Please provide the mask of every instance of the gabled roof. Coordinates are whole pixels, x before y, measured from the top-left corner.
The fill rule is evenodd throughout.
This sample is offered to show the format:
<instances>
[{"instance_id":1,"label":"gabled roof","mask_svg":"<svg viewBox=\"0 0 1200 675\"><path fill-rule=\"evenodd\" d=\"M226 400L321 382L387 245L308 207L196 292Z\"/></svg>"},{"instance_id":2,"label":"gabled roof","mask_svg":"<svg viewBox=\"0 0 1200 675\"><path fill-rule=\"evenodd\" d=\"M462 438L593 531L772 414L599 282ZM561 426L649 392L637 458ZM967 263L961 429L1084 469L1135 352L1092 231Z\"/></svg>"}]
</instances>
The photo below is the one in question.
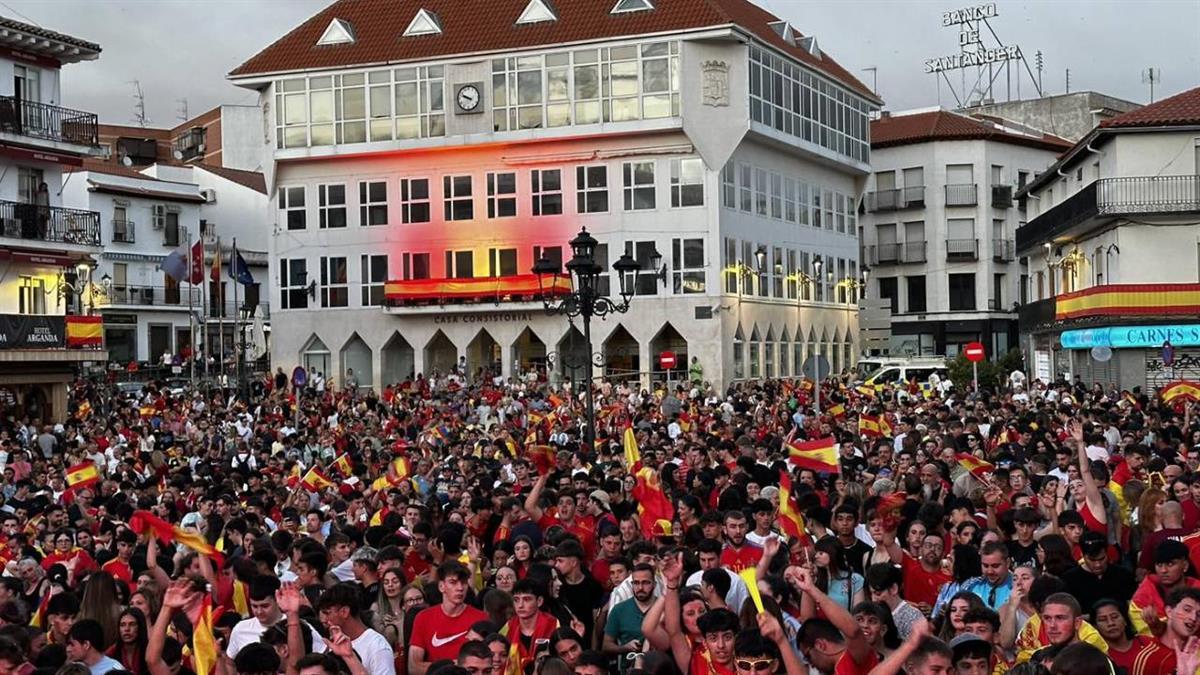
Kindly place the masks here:
<instances>
[{"instance_id":1,"label":"gabled roof","mask_svg":"<svg viewBox=\"0 0 1200 675\"><path fill-rule=\"evenodd\" d=\"M351 43L355 41L353 27L347 22L338 18L334 18L330 23L318 41L319 45L330 45Z\"/></svg>"},{"instance_id":2,"label":"gabled roof","mask_svg":"<svg viewBox=\"0 0 1200 675\"><path fill-rule=\"evenodd\" d=\"M44 54L65 63L98 58L102 48L96 43L8 18L0 16L0 43L24 51ZM56 41L59 45L45 44ZM61 49L67 45L70 49ZM12 44L14 40L19 44Z\"/></svg>"},{"instance_id":3,"label":"gabled roof","mask_svg":"<svg viewBox=\"0 0 1200 675\"><path fill-rule=\"evenodd\" d=\"M1100 126L1106 128L1120 128L1195 125L1200 125L1200 86L1180 93L1152 104L1137 109L1102 121Z\"/></svg>"},{"instance_id":4,"label":"gabled roof","mask_svg":"<svg viewBox=\"0 0 1200 675\"><path fill-rule=\"evenodd\" d=\"M203 170L263 194L268 194L263 173L235 169L201 163L192 165L196 168Z\"/></svg>"},{"instance_id":5,"label":"gabled roof","mask_svg":"<svg viewBox=\"0 0 1200 675\"><path fill-rule=\"evenodd\" d=\"M1059 152L1072 146L1069 141L1049 134L1031 135L1009 130L1002 125L943 110L884 116L871 122L871 147L876 149L936 141L971 140L986 140L1038 148Z\"/></svg>"},{"instance_id":6,"label":"gabled roof","mask_svg":"<svg viewBox=\"0 0 1200 675\"><path fill-rule=\"evenodd\" d=\"M793 29L795 44L791 44L770 25L780 19L747 0L654 0L652 10L611 14L613 4L606 0L553 0L558 20L527 24L516 24L529 0L338 0L234 69L228 76L234 79L280 73L415 61L466 54L493 53L652 34L736 26L771 47L831 77L867 99L879 103L879 99L867 87L826 54L807 50L800 45L801 34ZM341 18L355 27L355 42L332 49L318 47L317 41L333 19ZM421 9L437 16L442 30L440 34L403 38L404 31Z\"/></svg>"}]
</instances>

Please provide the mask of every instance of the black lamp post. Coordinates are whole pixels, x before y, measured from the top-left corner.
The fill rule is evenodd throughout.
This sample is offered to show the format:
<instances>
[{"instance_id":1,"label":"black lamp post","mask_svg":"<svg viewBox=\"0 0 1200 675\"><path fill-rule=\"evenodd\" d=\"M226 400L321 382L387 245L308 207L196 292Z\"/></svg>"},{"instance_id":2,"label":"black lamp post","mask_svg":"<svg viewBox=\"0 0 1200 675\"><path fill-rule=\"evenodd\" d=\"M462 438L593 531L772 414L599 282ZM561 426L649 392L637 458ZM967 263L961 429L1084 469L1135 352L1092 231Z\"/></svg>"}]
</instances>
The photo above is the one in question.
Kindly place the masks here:
<instances>
[{"instance_id":1,"label":"black lamp post","mask_svg":"<svg viewBox=\"0 0 1200 675\"><path fill-rule=\"evenodd\" d=\"M566 264L567 274L572 280L573 290L560 294L556 292L559 278L563 276L561 266L543 255L535 264L531 272L537 275L540 293L548 315L562 314L571 317L582 317L584 338L588 355L593 354L589 322L593 316L603 317L607 315L627 312L635 290L636 276L642 267L626 253L612 267L618 275L621 298L619 302L599 293L598 278L604 267L595 260L595 252L599 242L583 228L569 243L573 256ZM585 452L594 448L595 415L591 376L586 378L586 428L584 434ZM544 281L549 276L552 284L547 288Z\"/></svg>"}]
</instances>

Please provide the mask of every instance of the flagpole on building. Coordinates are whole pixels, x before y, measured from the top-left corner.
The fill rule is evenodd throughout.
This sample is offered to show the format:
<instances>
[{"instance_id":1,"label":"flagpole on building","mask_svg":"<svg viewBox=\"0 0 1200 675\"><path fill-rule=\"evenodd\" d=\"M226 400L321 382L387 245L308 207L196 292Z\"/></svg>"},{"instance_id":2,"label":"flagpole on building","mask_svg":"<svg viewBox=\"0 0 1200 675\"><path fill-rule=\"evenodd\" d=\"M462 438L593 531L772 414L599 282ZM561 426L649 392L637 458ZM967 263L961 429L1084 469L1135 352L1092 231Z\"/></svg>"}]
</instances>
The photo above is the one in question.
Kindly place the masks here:
<instances>
[{"instance_id":1,"label":"flagpole on building","mask_svg":"<svg viewBox=\"0 0 1200 675\"><path fill-rule=\"evenodd\" d=\"M238 286L240 285L238 277L238 252L236 238L232 239L232 248L228 264L229 274L233 284L235 332L232 338L234 343L233 347L235 351L235 376L237 380L236 387L240 394L243 384L242 360L243 356L240 347L244 347L244 343L239 347L238 335L241 330L241 314L238 302Z\"/></svg>"},{"instance_id":2,"label":"flagpole on building","mask_svg":"<svg viewBox=\"0 0 1200 675\"><path fill-rule=\"evenodd\" d=\"M214 284L214 288L218 296L217 301L219 303L217 313L219 328L219 353L218 357L219 369L219 373L218 377L223 381L226 374L224 359L224 317L225 309L223 287L221 283L220 266L220 239L218 235L216 242L216 248L214 254L214 266L216 269L216 275L210 275ZM224 381L221 386L224 387Z\"/></svg>"},{"instance_id":3,"label":"flagpole on building","mask_svg":"<svg viewBox=\"0 0 1200 675\"><path fill-rule=\"evenodd\" d=\"M193 300L195 285L193 282L193 267L192 244L188 230L185 226L183 230L188 252L188 257L187 280L189 284L188 295L189 338L191 351L190 366L190 378L194 383L195 377L196 337L195 332L195 318L193 310Z\"/></svg>"},{"instance_id":4,"label":"flagpole on building","mask_svg":"<svg viewBox=\"0 0 1200 675\"><path fill-rule=\"evenodd\" d=\"M211 357L211 351L210 336L208 328L208 315L210 303L209 298L208 284L204 282L204 246L202 242L204 236L201 232L201 244L200 248L201 258L200 262L201 308L200 318L201 318L201 328L203 335L203 342L204 374L207 381L210 375L210 370L209 361Z\"/></svg>"}]
</instances>

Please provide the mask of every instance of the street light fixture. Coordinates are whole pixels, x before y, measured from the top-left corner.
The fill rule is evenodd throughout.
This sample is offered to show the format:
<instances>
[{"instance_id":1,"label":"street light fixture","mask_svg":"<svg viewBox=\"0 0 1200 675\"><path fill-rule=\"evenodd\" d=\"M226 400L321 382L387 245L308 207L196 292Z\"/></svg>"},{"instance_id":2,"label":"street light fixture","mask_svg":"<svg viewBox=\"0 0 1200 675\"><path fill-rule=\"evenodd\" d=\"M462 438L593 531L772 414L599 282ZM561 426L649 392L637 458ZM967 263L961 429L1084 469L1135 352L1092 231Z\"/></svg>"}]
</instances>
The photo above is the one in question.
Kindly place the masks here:
<instances>
[{"instance_id":1,"label":"street light fixture","mask_svg":"<svg viewBox=\"0 0 1200 675\"><path fill-rule=\"evenodd\" d=\"M590 323L592 316L602 317L627 312L636 288L636 280L642 266L628 254L622 255L612 267L618 275L621 299L616 301L599 293L597 281L604 269L594 258L599 242L587 232L586 227L569 243L573 256L566 264L567 273L573 280L573 291L557 294L558 280L563 274L559 264L543 255L533 266L532 271L537 276L540 295L546 312L550 315L560 314L569 317L582 317L584 338L588 355L592 354ZM594 449L595 425L595 413L591 376L586 381L586 406L587 424L584 434L584 450ZM662 262L656 250L651 254L651 263L655 265L654 274L659 274L655 260ZM550 277L550 288L546 287L546 277Z\"/></svg>"}]
</instances>

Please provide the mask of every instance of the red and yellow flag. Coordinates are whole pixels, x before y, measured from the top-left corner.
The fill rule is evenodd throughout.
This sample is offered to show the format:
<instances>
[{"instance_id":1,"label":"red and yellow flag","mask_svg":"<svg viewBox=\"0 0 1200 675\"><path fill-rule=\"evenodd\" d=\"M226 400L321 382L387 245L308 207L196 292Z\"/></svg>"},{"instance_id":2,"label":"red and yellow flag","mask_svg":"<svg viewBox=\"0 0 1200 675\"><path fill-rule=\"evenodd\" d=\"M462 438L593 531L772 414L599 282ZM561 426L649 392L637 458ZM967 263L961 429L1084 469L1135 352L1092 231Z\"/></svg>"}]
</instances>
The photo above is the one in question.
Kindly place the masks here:
<instances>
[{"instance_id":1,"label":"red and yellow flag","mask_svg":"<svg viewBox=\"0 0 1200 675\"><path fill-rule=\"evenodd\" d=\"M1165 404L1177 399L1196 401L1200 401L1200 384L1187 381L1178 381L1167 384L1160 391L1160 397Z\"/></svg>"},{"instance_id":2,"label":"red and yellow flag","mask_svg":"<svg viewBox=\"0 0 1200 675\"><path fill-rule=\"evenodd\" d=\"M981 477L994 471L995 466L988 462L968 453L960 453L956 453L956 459L961 466L973 475L977 477Z\"/></svg>"},{"instance_id":3,"label":"red and yellow flag","mask_svg":"<svg viewBox=\"0 0 1200 675\"><path fill-rule=\"evenodd\" d=\"M836 440L832 437L808 441L794 441L788 444L788 461L797 467L811 469L818 472L839 473L839 464Z\"/></svg>"},{"instance_id":4,"label":"red and yellow flag","mask_svg":"<svg viewBox=\"0 0 1200 675\"><path fill-rule=\"evenodd\" d=\"M213 628L213 613L211 603L211 594L205 594L199 617L193 631L192 656L193 665L196 675L211 675L215 670L218 654Z\"/></svg>"},{"instance_id":5,"label":"red and yellow flag","mask_svg":"<svg viewBox=\"0 0 1200 675\"><path fill-rule=\"evenodd\" d=\"M806 535L804 521L794 497L791 478L787 470L780 470L780 490L779 494L780 502L777 517L777 522L783 532L791 539L803 539Z\"/></svg>"},{"instance_id":6,"label":"red and yellow flag","mask_svg":"<svg viewBox=\"0 0 1200 675\"><path fill-rule=\"evenodd\" d=\"M36 610L31 617L29 625L36 628L41 628L45 626L46 622L46 612L49 602L52 596L49 590L43 596Z\"/></svg>"},{"instance_id":7,"label":"red and yellow flag","mask_svg":"<svg viewBox=\"0 0 1200 675\"><path fill-rule=\"evenodd\" d=\"M556 454L552 446L547 445L531 445L526 448L525 453L528 458L534 465L540 475L548 474L554 465Z\"/></svg>"},{"instance_id":8,"label":"red and yellow flag","mask_svg":"<svg viewBox=\"0 0 1200 675\"><path fill-rule=\"evenodd\" d=\"M624 457L626 464L626 470L630 472L636 472L641 465L640 449L632 426L626 426L623 436Z\"/></svg>"},{"instance_id":9,"label":"red and yellow flag","mask_svg":"<svg viewBox=\"0 0 1200 675\"><path fill-rule=\"evenodd\" d=\"M65 478L68 488L76 490L86 488L100 481L100 474L98 469L92 461L87 461L70 467L66 470Z\"/></svg>"},{"instance_id":10,"label":"red and yellow flag","mask_svg":"<svg viewBox=\"0 0 1200 675\"><path fill-rule=\"evenodd\" d=\"M66 317L66 344L67 348L88 347L100 347L103 342L103 317L99 315L74 315Z\"/></svg>"},{"instance_id":11,"label":"red and yellow flag","mask_svg":"<svg viewBox=\"0 0 1200 675\"><path fill-rule=\"evenodd\" d=\"M839 403L827 409L827 413L836 419L843 419L846 415L845 405Z\"/></svg>"},{"instance_id":12,"label":"red and yellow flag","mask_svg":"<svg viewBox=\"0 0 1200 675\"><path fill-rule=\"evenodd\" d=\"M148 511L140 510L134 512L129 521L129 527L136 533L155 537L166 543L177 542L211 558L216 561L218 566L223 566L224 560L222 554L199 533L171 524Z\"/></svg>"},{"instance_id":13,"label":"red and yellow flag","mask_svg":"<svg viewBox=\"0 0 1200 675\"><path fill-rule=\"evenodd\" d=\"M321 470L314 466L305 474L301 481L301 485L305 490L315 493L327 488L334 487L335 483L325 476Z\"/></svg>"},{"instance_id":14,"label":"red and yellow flag","mask_svg":"<svg viewBox=\"0 0 1200 675\"><path fill-rule=\"evenodd\" d=\"M882 435L879 422L879 418L871 415L862 414L859 418L859 422L858 426L860 435L867 437L876 438Z\"/></svg>"},{"instance_id":15,"label":"red and yellow flag","mask_svg":"<svg viewBox=\"0 0 1200 675\"><path fill-rule=\"evenodd\" d=\"M879 416L878 421L878 427L881 435L887 437L893 437L893 430L885 414Z\"/></svg>"},{"instance_id":16,"label":"red and yellow flag","mask_svg":"<svg viewBox=\"0 0 1200 675\"><path fill-rule=\"evenodd\" d=\"M687 432L691 431L693 424L693 419L691 414L687 412L680 412L678 422L682 431Z\"/></svg>"},{"instance_id":17,"label":"red and yellow flag","mask_svg":"<svg viewBox=\"0 0 1200 675\"><path fill-rule=\"evenodd\" d=\"M671 533L675 514L674 505L663 489L657 472L648 467L640 467L635 476L635 484L632 495L637 505L639 518L644 536L648 538Z\"/></svg>"},{"instance_id":18,"label":"red and yellow flag","mask_svg":"<svg viewBox=\"0 0 1200 675\"><path fill-rule=\"evenodd\" d=\"M299 485L302 475L302 469L299 463L294 463L287 478L285 480L285 485L291 490L295 490Z\"/></svg>"},{"instance_id":19,"label":"red and yellow flag","mask_svg":"<svg viewBox=\"0 0 1200 675\"><path fill-rule=\"evenodd\" d=\"M349 478L353 473L353 464L348 455L344 454L335 459L331 465L331 468L335 470L344 478Z\"/></svg>"}]
</instances>

